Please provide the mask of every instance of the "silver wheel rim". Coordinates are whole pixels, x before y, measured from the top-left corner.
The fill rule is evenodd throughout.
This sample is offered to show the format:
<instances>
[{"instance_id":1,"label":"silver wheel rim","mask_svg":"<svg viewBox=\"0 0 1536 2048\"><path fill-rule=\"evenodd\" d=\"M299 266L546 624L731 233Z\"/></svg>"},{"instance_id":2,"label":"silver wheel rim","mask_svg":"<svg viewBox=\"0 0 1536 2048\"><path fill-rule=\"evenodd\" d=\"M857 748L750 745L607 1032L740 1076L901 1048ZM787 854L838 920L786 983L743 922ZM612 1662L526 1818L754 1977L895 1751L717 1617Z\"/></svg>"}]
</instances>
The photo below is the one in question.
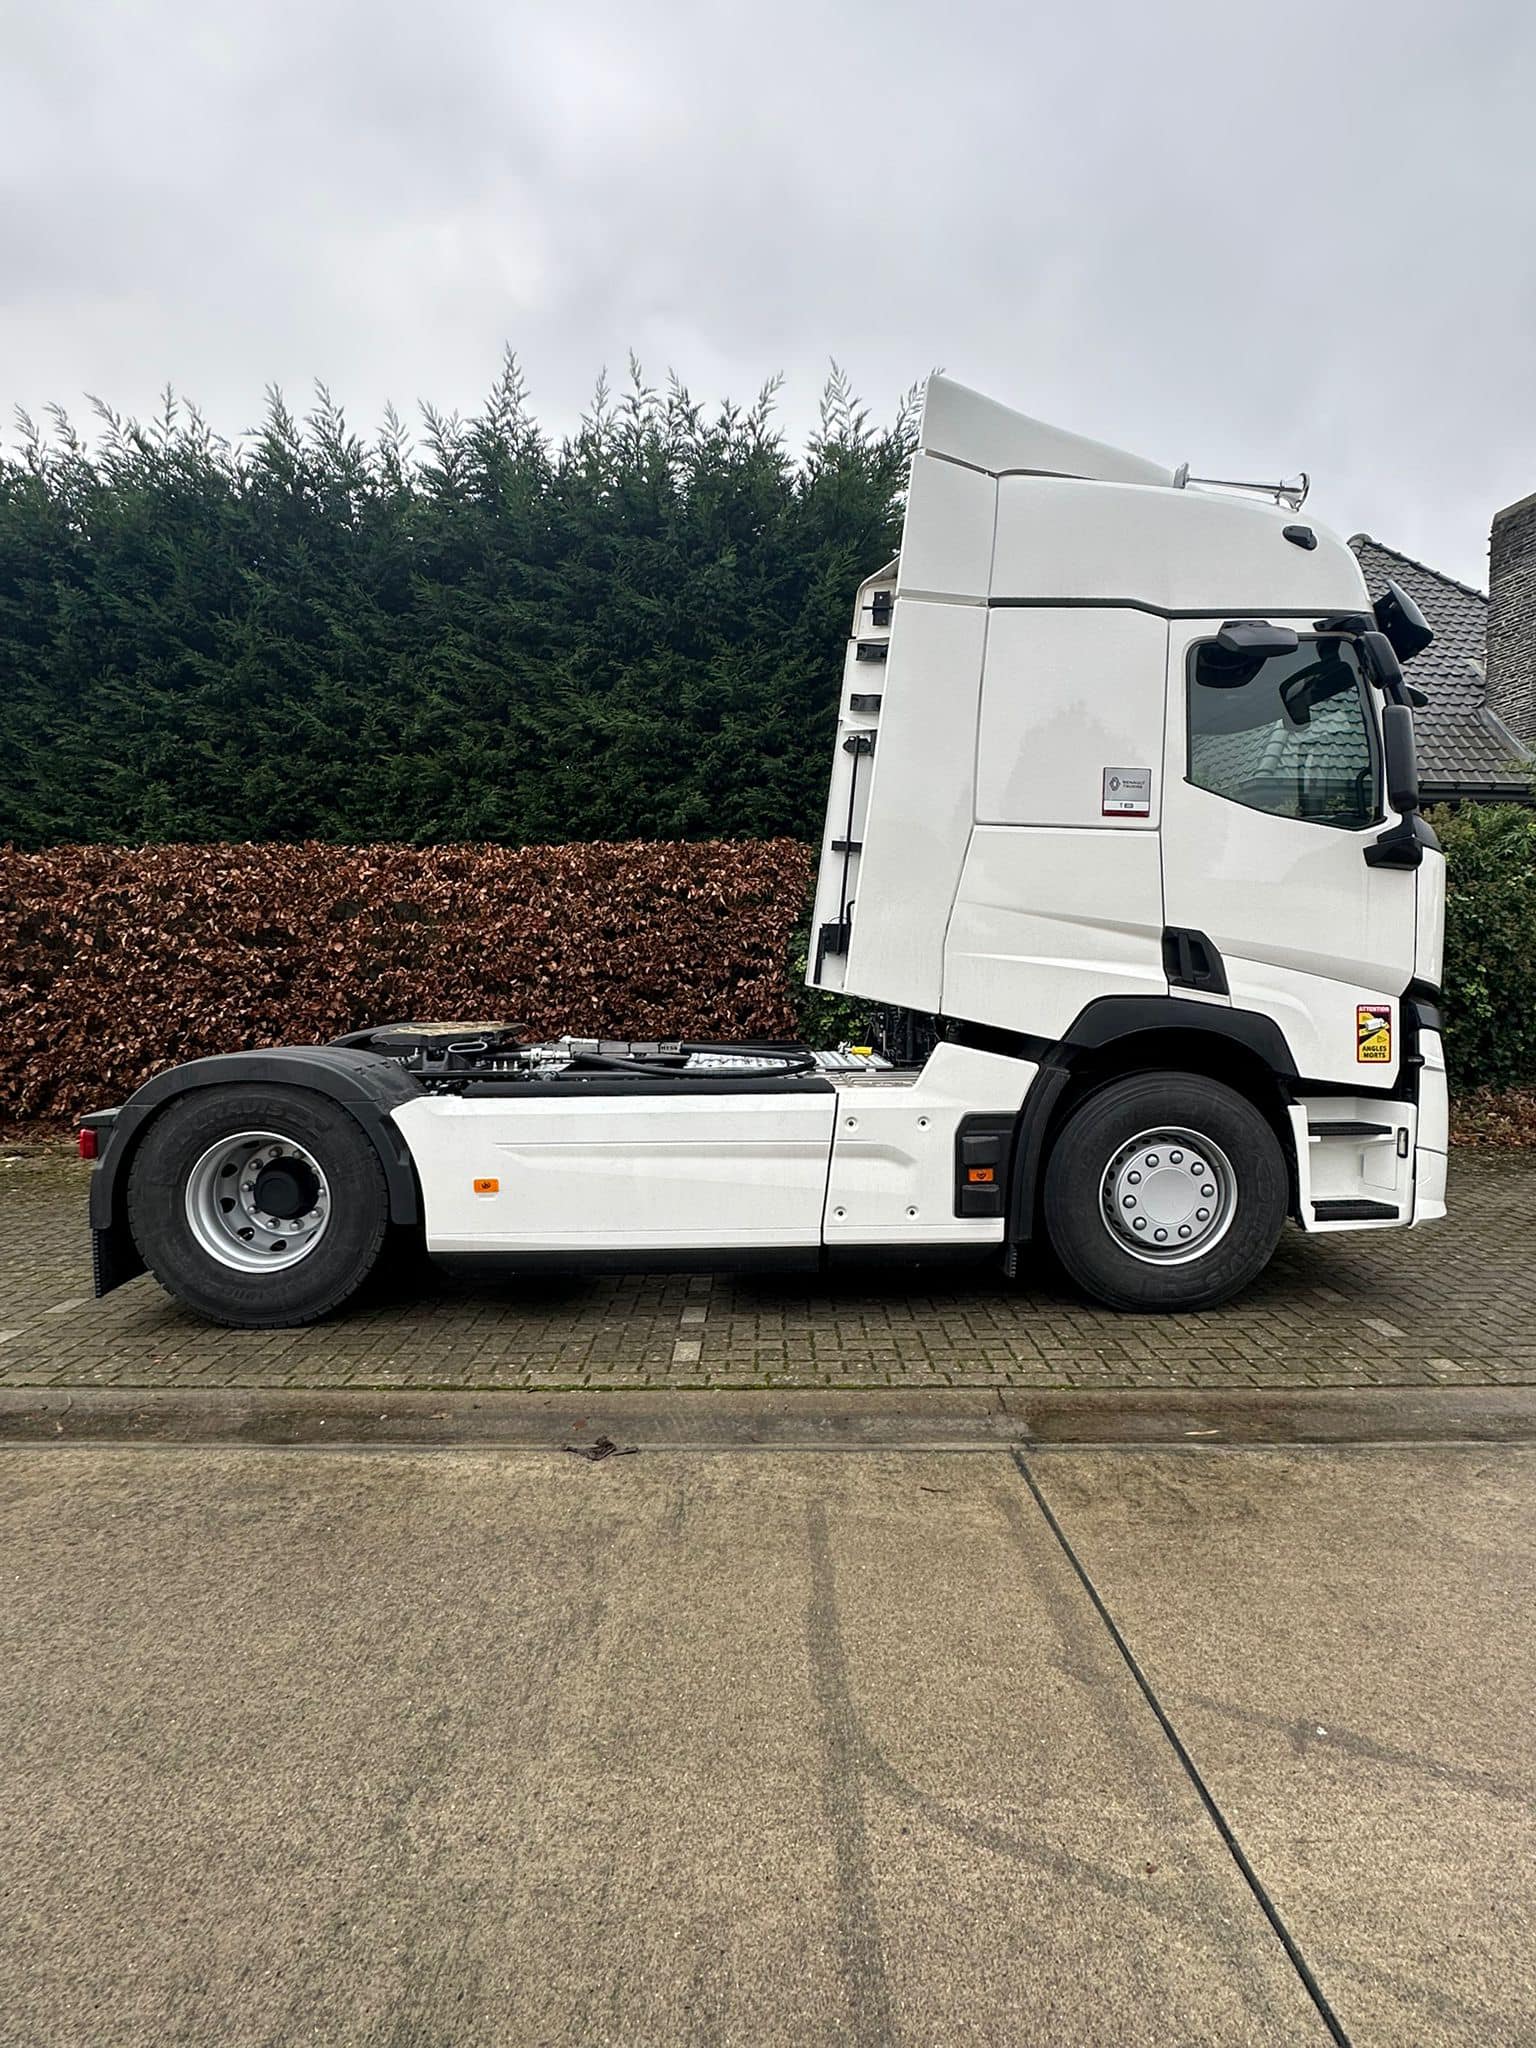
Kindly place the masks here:
<instances>
[{"instance_id":1,"label":"silver wheel rim","mask_svg":"<svg viewBox=\"0 0 1536 2048\"><path fill-rule=\"evenodd\" d=\"M200 1247L221 1265L244 1272L272 1272L289 1269L310 1255L324 1235L330 1219L331 1195L325 1172L313 1155L295 1140L270 1131L244 1131L221 1138L198 1159L187 1178L184 1203L188 1223Z\"/></svg>"},{"instance_id":2,"label":"silver wheel rim","mask_svg":"<svg viewBox=\"0 0 1536 2048\"><path fill-rule=\"evenodd\" d=\"M1163 1127L1141 1132L1116 1150L1101 1179L1101 1210L1105 1226L1118 1246L1144 1262L1159 1265L1182 1264L1206 1255L1228 1231L1237 1209L1237 1179L1227 1155L1207 1137L1184 1127Z\"/></svg>"}]
</instances>

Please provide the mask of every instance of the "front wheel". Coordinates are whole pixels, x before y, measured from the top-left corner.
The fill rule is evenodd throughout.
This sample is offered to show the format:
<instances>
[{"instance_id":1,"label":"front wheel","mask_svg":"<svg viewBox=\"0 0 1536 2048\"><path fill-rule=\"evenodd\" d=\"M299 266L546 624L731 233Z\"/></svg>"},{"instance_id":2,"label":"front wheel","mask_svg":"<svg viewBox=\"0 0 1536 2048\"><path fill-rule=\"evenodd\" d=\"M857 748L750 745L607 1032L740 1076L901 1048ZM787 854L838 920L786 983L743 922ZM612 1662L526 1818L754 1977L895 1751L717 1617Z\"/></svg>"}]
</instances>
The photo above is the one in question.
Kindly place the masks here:
<instances>
[{"instance_id":1,"label":"front wheel","mask_svg":"<svg viewBox=\"0 0 1536 2048\"><path fill-rule=\"evenodd\" d=\"M1158 1312L1209 1308L1234 1296L1264 1268L1273 1253L1288 1205L1288 1177L1283 1151L1269 1122L1246 1098L1219 1082L1195 1075L1160 1072L1129 1076L1106 1086L1085 1100L1058 1135L1045 1170L1044 1215L1051 1244L1070 1276L1091 1296L1115 1309Z\"/></svg>"},{"instance_id":2,"label":"front wheel","mask_svg":"<svg viewBox=\"0 0 1536 2048\"><path fill-rule=\"evenodd\" d=\"M361 1126L340 1106L306 1090L277 1087L224 1087L195 1090L172 1104L150 1125L133 1158L128 1181L128 1219L144 1262L167 1290L210 1320L237 1327L270 1328L306 1324L340 1306L360 1289L376 1266L388 1227L387 1188L378 1155Z\"/></svg>"}]
</instances>

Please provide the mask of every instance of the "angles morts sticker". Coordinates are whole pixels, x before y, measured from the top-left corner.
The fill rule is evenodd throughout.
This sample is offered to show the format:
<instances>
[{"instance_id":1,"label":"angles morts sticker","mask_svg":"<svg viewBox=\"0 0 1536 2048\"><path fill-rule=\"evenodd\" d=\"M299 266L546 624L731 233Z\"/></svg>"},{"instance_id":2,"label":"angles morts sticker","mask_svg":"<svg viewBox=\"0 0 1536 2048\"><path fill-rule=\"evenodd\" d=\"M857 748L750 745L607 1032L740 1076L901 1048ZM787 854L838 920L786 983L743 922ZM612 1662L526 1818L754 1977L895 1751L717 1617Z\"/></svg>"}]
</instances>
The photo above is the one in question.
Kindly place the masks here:
<instances>
[{"instance_id":1,"label":"angles morts sticker","mask_svg":"<svg viewBox=\"0 0 1536 2048\"><path fill-rule=\"evenodd\" d=\"M1377 1063L1390 1062L1392 1058L1392 1010L1390 1004L1359 1004L1357 1008L1357 1060L1361 1063Z\"/></svg>"}]
</instances>

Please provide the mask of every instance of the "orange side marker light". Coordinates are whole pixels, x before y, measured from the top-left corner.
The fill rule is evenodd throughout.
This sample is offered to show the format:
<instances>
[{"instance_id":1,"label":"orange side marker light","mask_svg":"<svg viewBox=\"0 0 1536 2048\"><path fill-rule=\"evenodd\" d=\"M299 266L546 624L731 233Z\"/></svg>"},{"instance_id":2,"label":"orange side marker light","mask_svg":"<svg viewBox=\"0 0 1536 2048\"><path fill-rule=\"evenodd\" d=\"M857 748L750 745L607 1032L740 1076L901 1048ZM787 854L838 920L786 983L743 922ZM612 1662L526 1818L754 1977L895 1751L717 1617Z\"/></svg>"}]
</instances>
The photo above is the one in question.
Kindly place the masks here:
<instances>
[{"instance_id":1,"label":"orange side marker light","mask_svg":"<svg viewBox=\"0 0 1536 2048\"><path fill-rule=\"evenodd\" d=\"M475 1178L472 1183L473 1191L476 1195L493 1195L499 1192L499 1178Z\"/></svg>"}]
</instances>

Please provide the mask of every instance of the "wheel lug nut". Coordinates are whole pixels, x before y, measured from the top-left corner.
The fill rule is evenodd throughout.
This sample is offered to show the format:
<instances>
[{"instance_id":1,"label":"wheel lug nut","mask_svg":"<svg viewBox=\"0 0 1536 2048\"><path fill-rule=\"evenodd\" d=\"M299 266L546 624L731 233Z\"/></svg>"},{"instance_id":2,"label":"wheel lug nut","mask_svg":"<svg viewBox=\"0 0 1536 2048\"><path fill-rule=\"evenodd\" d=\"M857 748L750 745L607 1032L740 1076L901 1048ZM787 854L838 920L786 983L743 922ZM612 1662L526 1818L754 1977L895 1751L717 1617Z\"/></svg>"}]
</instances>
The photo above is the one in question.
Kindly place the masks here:
<instances>
[{"instance_id":1,"label":"wheel lug nut","mask_svg":"<svg viewBox=\"0 0 1536 2048\"><path fill-rule=\"evenodd\" d=\"M1166 1230L1158 1229L1154 1234L1157 1241L1162 1242L1166 1240L1167 1234Z\"/></svg>"},{"instance_id":2,"label":"wheel lug nut","mask_svg":"<svg viewBox=\"0 0 1536 2048\"><path fill-rule=\"evenodd\" d=\"M1214 1195L1214 1185L1206 1185L1201 1188L1201 1194L1204 1199L1211 1199Z\"/></svg>"},{"instance_id":3,"label":"wheel lug nut","mask_svg":"<svg viewBox=\"0 0 1536 2048\"><path fill-rule=\"evenodd\" d=\"M1182 1163L1183 1155L1180 1151L1173 1151L1170 1155L1170 1162L1175 1165Z\"/></svg>"},{"instance_id":4,"label":"wheel lug nut","mask_svg":"<svg viewBox=\"0 0 1536 2048\"><path fill-rule=\"evenodd\" d=\"M1188 1225L1179 1226L1179 1235L1181 1239L1188 1239L1191 1233Z\"/></svg>"},{"instance_id":5,"label":"wheel lug nut","mask_svg":"<svg viewBox=\"0 0 1536 2048\"><path fill-rule=\"evenodd\" d=\"M1128 1210L1135 1208L1135 1196L1127 1196L1123 1198L1123 1206Z\"/></svg>"},{"instance_id":6,"label":"wheel lug nut","mask_svg":"<svg viewBox=\"0 0 1536 2048\"><path fill-rule=\"evenodd\" d=\"M1137 1217L1134 1221L1133 1227L1138 1231L1144 1231L1146 1228L1146 1219Z\"/></svg>"},{"instance_id":7,"label":"wheel lug nut","mask_svg":"<svg viewBox=\"0 0 1536 2048\"><path fill-rule=\"evenodd\" d=\"M1146 1163L1149 1168L1156 1168L1160 1162L1157 1154L1148 1154Z\"/></svg>"},{"instance_id":8,"label":"wheel lug nut","mask_svg":"<svg viewBox=\"0 0 1536 2048\"><path fill-rule=\"evenodd\" d=\"M1140 1173L1136 1171L1131 1171L1128 1176L1128 1181L1130 1185L1139 1185L1142 1177Z\"/></svg>"}]
</instances>

